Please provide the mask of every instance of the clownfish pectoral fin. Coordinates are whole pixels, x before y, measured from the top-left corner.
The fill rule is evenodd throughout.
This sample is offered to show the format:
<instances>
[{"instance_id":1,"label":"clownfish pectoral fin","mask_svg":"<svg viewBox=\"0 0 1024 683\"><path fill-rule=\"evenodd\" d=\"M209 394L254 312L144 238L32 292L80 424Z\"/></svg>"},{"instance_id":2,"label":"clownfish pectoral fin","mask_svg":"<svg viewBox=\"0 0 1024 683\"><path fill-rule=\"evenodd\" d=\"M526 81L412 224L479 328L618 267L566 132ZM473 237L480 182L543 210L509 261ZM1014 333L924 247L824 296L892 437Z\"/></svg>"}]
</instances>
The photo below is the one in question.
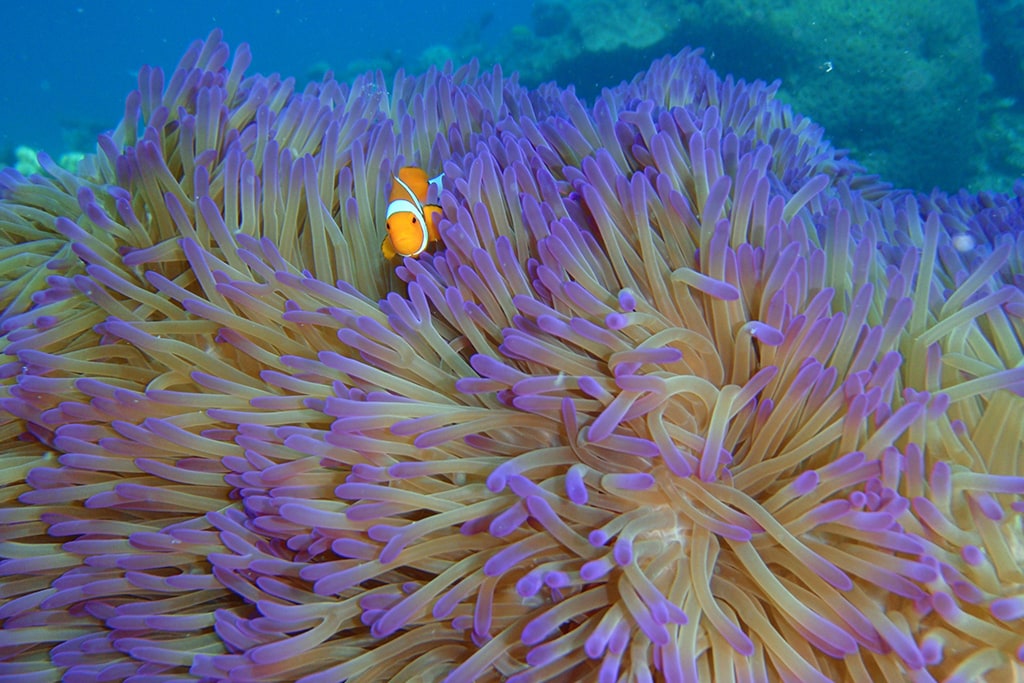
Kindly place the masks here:
<instances>
[{"instance_id":1,"label":"clownfish pectoral fin","mask_svg":"<svg viewBox=\"0 0 1024 683\"><path fill-rule=\"evenodd\" d=\"M445 174L443 172L433 178L429 179L428 182L430 185L434 185L437 189L438 194L443 188L443 178Z\"/></svg>"},{"instance_id":2,"label":"clownfish pectoral fin","mask_svg":"<svg viewBox=\"0 0 1024 683\"><path fill-rule=\"evenodd\" d=\"M385 237L382 242L381 249L382 253L386 260L390 261L394 259L397 254L391 242L390 237Z\"/></svg>"}]
</instances>

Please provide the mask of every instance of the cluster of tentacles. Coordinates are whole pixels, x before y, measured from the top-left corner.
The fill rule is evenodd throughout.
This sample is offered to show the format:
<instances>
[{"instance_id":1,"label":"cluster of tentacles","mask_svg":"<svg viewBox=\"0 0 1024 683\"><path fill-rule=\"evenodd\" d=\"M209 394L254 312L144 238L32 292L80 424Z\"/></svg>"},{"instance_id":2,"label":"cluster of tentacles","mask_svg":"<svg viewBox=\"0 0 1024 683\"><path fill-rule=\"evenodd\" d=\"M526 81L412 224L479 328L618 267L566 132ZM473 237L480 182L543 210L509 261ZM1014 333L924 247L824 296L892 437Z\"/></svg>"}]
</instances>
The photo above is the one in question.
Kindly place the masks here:
<instances>
[{"instance_id":1,"label":"cluster of tentacles","mask_svg":"<svg viewBox=\"0 0 1024 683\"><path fill-rule=\"evenodd\" d=\"M230 53L217 33L191 49L166 82L158 69L143 69L120 124L73 175L43 157L44 176L0 175L0 344L6 359L0 374L0 681L435 681L971 680L1022 673L1024 600L1024 313L1020 196L918 197L891 191L822 141L820 129L773 100L774 87L720 79L691 51L667 59L588 106L553 85L533 91L475 65L386 82L369 74L349 86L327 79L296 93L292 79L246 75L248 48ZM386 192L393 170L411 163L445 175L441 251L392 269L378 254Z\"/></svg>"}]
</instances>

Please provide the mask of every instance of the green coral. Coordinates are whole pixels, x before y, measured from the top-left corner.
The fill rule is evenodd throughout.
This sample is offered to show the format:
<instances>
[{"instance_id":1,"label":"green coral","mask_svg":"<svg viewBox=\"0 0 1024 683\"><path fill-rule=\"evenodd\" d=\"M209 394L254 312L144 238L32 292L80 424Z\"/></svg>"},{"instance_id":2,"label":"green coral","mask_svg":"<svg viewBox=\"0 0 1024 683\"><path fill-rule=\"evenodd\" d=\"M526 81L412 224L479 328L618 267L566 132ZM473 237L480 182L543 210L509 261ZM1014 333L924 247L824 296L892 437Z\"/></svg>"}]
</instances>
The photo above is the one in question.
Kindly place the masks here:
<instances>
[{"instance_id":1,"label":"green coral","mask_svg":"<svg viewBox=\"0 0 1024 683\"><path fill-rule=\"evenodd\" d=\"M38 160L39 151L28 146L22 145L15 148L13 168L24 176L36 174L46 174ZM57 162L60 167L71 172L77 172L79 163L85 158L85 154L81 152L67 152L62 154L57 158Z\"/></svg>"},{"instance_id":2,"label":"green coral","mask_svg":"<svg viewBox=\"0 0 1024 683\"><path fill-rule=\"evenodd\" d=\"M1008 192L1012 190L1014 180L1024 176L1024 112L1013 98L1001 98L987 105L982 113L987 123L979 129L979 136L984 154L980 157L976 176L970 187L971 191L991 190Z\"/></svg>"}]
</instances>

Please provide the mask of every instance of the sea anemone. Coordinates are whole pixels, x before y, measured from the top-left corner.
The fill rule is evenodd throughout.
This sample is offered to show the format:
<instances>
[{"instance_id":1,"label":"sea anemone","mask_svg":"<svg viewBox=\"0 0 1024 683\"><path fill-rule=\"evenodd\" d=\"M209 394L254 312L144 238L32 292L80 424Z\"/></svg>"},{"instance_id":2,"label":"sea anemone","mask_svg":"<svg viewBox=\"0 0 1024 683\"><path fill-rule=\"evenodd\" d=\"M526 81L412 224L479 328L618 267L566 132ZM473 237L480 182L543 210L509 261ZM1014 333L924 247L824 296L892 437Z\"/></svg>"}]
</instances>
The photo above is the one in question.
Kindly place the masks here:
<instances>
[{"instance_id":1,"label":"sea anemone","mask_svg":"<svg viewBox=\"0 0 1024 683\"><path fill-rule=\"evenodd\" d=\"M230 54L217 32L191 48L166 84L159 69L143 68L121 123L72 174L42 157L43 176L0 175L1 346L0 454L0 681L746 681L1005 680L1024 671L1024 420L1024 333L1022 185L1015 196L915 196L893 191L823 141L820 129L773 99L775 86L719 78L690 50L659 62L586 107L568 88L527 88L474 64L385 82L378 73L341 85L329 77L296 93L292 79L246 75L248 48ZM406 163L444 172L442 250L393 268L378 255L386 190L391 174Z\"/></svg>"}]
</instances>

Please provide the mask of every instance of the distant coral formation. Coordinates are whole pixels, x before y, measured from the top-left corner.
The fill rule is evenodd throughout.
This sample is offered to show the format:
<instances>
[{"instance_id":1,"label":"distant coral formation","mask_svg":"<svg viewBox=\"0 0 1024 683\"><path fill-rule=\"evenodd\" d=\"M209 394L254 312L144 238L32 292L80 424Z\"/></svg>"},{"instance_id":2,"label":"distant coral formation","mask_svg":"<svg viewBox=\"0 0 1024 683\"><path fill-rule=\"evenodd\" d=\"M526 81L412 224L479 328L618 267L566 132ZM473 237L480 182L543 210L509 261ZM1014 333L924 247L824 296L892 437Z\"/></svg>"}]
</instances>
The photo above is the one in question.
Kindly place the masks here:
<instances>
[{"instance_id":1,"label":"distant coral formation","mask_svg":"<svg viewBox=\"0 0 1024 683\"><path fill-rule=\"evenodd\" d=\"M798 108L824 124L835 141L854 150L862 162L898 184L925 190L937 185L948 190L967 185L977 171L979 95L991 87L982 67L982 35L975 3L965 0L944 3L940 12L927 0L898 3L859 3L842 0L750 1L746 0L598 0L538 0L533 11L533 33L520 30L512 40L515 45L503 62L523 70L527 82L549 80L576 84L583 94L595 94L599 88L629 77L652 58L687 44L706 47L716 68L746 76L782 80L784 92Z\"/></svg>"}]
</instances>

